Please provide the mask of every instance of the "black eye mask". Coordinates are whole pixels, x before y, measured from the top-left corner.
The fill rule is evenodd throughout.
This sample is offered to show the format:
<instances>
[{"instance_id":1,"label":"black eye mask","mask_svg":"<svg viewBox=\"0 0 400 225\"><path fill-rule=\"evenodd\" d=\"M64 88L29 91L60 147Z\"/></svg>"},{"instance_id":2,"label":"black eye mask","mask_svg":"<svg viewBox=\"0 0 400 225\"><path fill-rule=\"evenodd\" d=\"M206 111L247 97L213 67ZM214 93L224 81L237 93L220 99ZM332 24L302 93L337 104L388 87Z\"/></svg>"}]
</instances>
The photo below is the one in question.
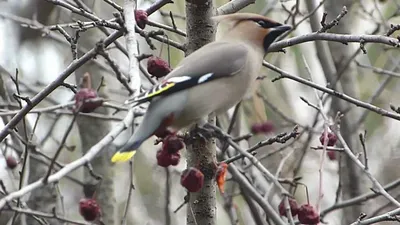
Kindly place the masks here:
<instances>
[{"instance_id":1,"label":"black eye mask","mask_svg":"<svg viewBox=\"0 0 400 225\"><path fill-rule=\"evenodd\" d=\"M264 20L255 20L255 21L259 26L268 29L266 28L271 28L281 25L279 24Z\"/></svg>"}]
</instances>

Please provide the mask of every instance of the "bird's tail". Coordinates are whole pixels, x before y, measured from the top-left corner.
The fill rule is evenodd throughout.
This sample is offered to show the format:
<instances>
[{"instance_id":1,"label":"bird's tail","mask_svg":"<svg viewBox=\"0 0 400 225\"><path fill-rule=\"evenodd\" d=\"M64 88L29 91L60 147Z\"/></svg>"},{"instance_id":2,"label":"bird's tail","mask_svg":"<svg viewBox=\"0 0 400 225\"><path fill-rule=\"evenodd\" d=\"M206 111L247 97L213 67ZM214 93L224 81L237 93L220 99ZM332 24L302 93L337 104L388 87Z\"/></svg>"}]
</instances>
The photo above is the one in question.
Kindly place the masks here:
<instances>
[{"instance_id":1,"label":"bird's tail","mask_svg":"<svg viewBox=\"0 0 400 225\"><path fill-rule=\"evenodd\" d=\"M132 158L135 154L137 149L139 148L143 141L141 140L129 140L125 145L114 154L111 160L114 163L119 162L123 162L127 161Z\"/></svg>"},{"instance_id":2,"label":"bird's tail","mask_svg":"<svg viewBox=\"0 0 400 225\"><path fill-rule=\"evenodd\" d=\"M157 110L152 110L150 105L149 108L145 115L141 124L140 124L135 132L124 146L116 152L113 156L111 160L113 163L118 162L123 162L127 161L134 156L134 155L143 142L153 135L153 134L157 129L160 126L163 116L158 114L161 113Z\"/></svg>"}]
</instances>

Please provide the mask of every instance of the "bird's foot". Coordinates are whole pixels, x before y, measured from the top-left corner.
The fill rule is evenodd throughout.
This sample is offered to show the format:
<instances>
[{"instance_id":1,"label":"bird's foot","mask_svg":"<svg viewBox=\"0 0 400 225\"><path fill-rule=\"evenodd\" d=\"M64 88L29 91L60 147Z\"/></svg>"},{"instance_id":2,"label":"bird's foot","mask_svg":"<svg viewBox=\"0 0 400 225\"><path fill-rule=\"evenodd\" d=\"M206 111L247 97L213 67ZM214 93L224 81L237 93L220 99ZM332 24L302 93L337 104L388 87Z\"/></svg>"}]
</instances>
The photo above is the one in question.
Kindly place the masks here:
<instances>
[{"instance_id":1,"label":"bird's foot","mask_svg":"<svg viewBox=\"0 0 400 225\"><path fill-rule=\"evenodd\" d=\"M199 139L205 141L214 137L215 136L214 133L215 133L213 129L211 128L205 127L203 126L201 127L196 124L194 128L190 131L190 135L195 139Z\"/></svg>"}]
</instances>

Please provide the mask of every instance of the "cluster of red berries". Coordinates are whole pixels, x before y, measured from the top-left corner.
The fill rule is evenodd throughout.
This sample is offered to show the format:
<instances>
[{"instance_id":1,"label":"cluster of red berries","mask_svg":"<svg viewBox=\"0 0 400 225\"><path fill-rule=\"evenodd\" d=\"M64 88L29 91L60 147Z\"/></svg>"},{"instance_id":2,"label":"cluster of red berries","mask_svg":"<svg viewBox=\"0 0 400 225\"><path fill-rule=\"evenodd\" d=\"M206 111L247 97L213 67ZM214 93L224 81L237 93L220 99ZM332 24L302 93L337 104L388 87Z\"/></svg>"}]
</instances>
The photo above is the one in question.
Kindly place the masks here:
<instances>
[{"instance_id":1,"label":"cluster of red berries","mask_svg":"<svg viewBox=\"0 0 400 225\"><path fill-rule=\"evenodd\" d=\"M100 100L94 100L99 97L98 96L97 91L93 89L89 88L81 88L75 95L75 110L79 110L84 113L88 113L92 112L103 104L103 101L99 99Z\"/></svg>"},{"instance_id":2,"label":"cluster of red berries","mask_svg":"<svg viewBox=\"0 0 400 225\"><path fill-rule=\"evenodd\" d=\"M327 138L327 140L326 140L325 133L324 131L319 138L321 145L323 145L325 144L325 140L327 143L327 146L333 146L335 145L337 141L337 137L333 132L329 132L326 134ZM327 151L327 155L330 160L336 160L337 156L335 151Z\"/></svg>"},{"instance_id":3,"label":"cluster of red berries","mask_svg":"<svg viewBox=\"0 0 400 225\"><path fill-rule=\"evenodd\" d=\"M171 166L169 165L175 166L179 163L181 155L180 154L179 150L181 150L184 146L183 142L180 138L175 135L167 135L163 140L162 148L158 151L156 156L157 158L157 163L159 166L166 167Z\"/></svg>"},{"instance_id":4,"label":"cluster of red berries","mask_svg":"<svg viewBox=\"0 0 400 225\"><path fill-rule=\"evenodd\" d=\"M161 58L156 56L151 56L153 57L148 58L147 65L147 70L149 74L153 77L155 77L158 79L163 77L167 75L172 70L167 62ZM135 12L135 16L136 24L143 30L148 22L148 15L146 11L144 10L136 10Z\"/></svg>"},{"instance_id":5,"label":"cluster of red berries","mask_svg":"<svg viewBox=\"0 0 400 225\"><path fill-rule=\"evenodd\" d=\"M152 77L161 78L167 75L172 70L167 62L161 58L156 56L151 56L153 57L148 58L147 65L147 70L148 72ZM135 13L135 19L138 26L143 30L148 22L148 15L146 11L142 10L136 10Z\"/></svg>"},{"instance_id":6,"label":"cluster of red berries","mask_svg":"<svg viewBox=\"0 0 400 225\"><path fill-rule=\"evenodd\" d=\"M334 133L330 132L327 132L327 141L325 138L325 132L323 132L320 137L319 139L321 144L324 145L326 141L327 142L327 146L333 146L335 145L337 141L337 137Z\"/></svg>"},{"instance_id":7,"label":"cluster of red berries","mask_svg":"<svg viewBox=\"0 0 400 225\"><path fill-rule=\"evenodd\" d=\"M288 198L291 213L293 217L298 216L298 219L301 224L318 224L320 220L320 217L312 205L308 204L304 204L299 207L296 200L292 198ZM287 216L286 214L286 210L284 202L284 200L283 199L279 205L279 212L281 216Z\"/></svg>"},{"instance_id":8,"label":"cluster of red berries","mask_svg":"<svg viewBox=\"0 0 400 225\"><path fill-rule=\"evenodd\" d=\"M251 128L251 132L255 134L263 133L266 134L274 131L275 129L275 128L274 124L270 121L265 121L267 122L253 124Z\"/></svg>"}]
</instances>

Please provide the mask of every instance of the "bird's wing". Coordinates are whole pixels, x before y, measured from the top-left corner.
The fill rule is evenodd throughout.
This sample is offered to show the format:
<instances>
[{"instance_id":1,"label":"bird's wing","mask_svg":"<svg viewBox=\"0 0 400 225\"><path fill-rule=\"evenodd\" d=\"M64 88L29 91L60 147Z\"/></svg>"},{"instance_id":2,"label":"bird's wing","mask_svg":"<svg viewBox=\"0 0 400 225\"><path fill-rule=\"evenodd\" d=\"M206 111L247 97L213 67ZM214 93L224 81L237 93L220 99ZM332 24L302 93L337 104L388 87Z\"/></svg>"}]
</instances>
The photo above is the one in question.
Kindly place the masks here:
<instances>
[{"instance_id":1,"label":"bird's wing","mask_svg":"<svg viewBox=\"0 0 400 225\"><path fill-rule=\"evenodd\" d=\"M184 59L182 61L161 83L154 86L150 89L131 99L130 99L125 103L137 105L146 102L151 101L154 97L172 94L182 90L186 89L218 79L235 75L245 66L247 59L247 51L246 47L240 44L235 44L224 42L213 42L196 51Z\"/></svg>"}]
</instances>

